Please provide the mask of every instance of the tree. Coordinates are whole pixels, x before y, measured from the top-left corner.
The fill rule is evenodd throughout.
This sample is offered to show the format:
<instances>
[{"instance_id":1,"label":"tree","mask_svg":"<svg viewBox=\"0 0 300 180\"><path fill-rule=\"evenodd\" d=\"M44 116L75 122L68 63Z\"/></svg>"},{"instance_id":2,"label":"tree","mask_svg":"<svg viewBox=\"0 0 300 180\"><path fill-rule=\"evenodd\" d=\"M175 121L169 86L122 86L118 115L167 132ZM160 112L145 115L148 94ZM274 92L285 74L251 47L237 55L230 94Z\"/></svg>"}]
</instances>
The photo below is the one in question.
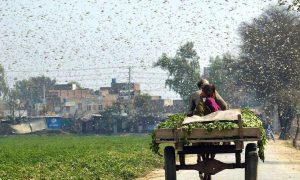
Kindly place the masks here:
<instances>
[{"instance_id":1,"label":"tree","mask_svg":"<svg viewBox=\"0 0 300 180\"><path fill-rule=\"evenodd\" d=\"M7 92L7 95L5 99L6 100L6 104L8 107L10 112L10 116L7 117L13 122L15 122L15 113L17 109L19 104L20 104L18 99L18 93L17 91L13 89L9 89Z\"/></svg>"},{"instance_id":2,"label":"tree","mask_svg":"<svg viewBox=\"0 0 300 180\"><path fill-rule=\"evenodd\" d=\"M209 70L206 77L209 81L210 83L214 84L217 90L226 101L230 102L230 104L234 104L236 99L235 100L233 92L235 92L237 88L237 84L235 83L237 78L235 73L234 72L236 68L235 65L236 67L237 60L233 58L230 54L225 54L221 57L217 56L214 58L210 58L210 63Z\"/></svg>"},{"instance_id":3,"label":"tree","mask_svg":"<svg viewBox=\"0 0 300 180\"><path fill-rule=\"evenodd\" d=\"M136 112L137 110L136 114L143 114L145 115L150 112L150 106L151 96L148 94L141 94L134 97L134 105Z\"/></svg>"},{"instance_id":4,"label":"tree","mask_svg":"<svg viewBox=\"0 0 300 180\"><path fill-rule=\"evenodd\" d=\"M293 141L293 146L297 148L298 148L298 139L300 131L300 120L298 115L297 120L297 126L295 135Z\"/></svg>"},{"instance_id":5,"label":"tree","mask_svg":"<svg viewBox=\"0 0 300 180\"><path fill-rule=\"evenodd\" d=\"M288 10L293 10L300 11L300 0L278 0L279 5L283 6L287 5L288 6Z\"/></svg>"},{"instance_id":6,"label":"tree","mask_svg":"<svg viewBox=\"0 0 300 180\"><path fill-rule=\"evenodd\" d=\"M3 93L4 97L7 93L8 91L8 88L6 84L5 78L5 74L4 69L0 63L0 98Z\"/></svg>"},{"instance_id":7,"label":"tree","mask_svg":"<svg viewBox=\"0 0 300 180\"><path fill-rule=\"evenodd\" d=\"M294 98L282 98L282 92L285 94L289 94L292 89L300 89L300 79L300 26L299 15L280 8L276 8L272 7L257 18L253 19L251 23L243 23L240 28L240 34L242 41L239 68L239 82L243 85L246 90L255 92L257 98L261 101L267 101L273 103L278 104L279 108L279 116L281 126L287 129L292 121Z\"/></svg>"},{"instance_id":8,"label":"tree","mask_svg":"<svg viewBox=\"0 0 300 180\"><path fill-rule=\"evenodd\" d=\"M113 131L113 127L117 125L119 120L121 116L121 104L119 102L115 102L111 107L109 107L102 112L101 113L101 118L98 120L102 121L99 123L101 124L100 131L104 133L112 133Z\"/></svg>"},{"instance_id":9,"label":"tree","mask_svg":"<svg viewBox=\"0 0 300 180\"><path fill-rule=\"evenodd\" d=\"M135 122L132 123L141 124L146 124L149 118L146 118L151 116L151 97L150 95L146 93L147 94L141 94L134 96L134 104L133 102L135 112L134 115L136 117L132 118L135 119ZM153 117L152 119L154 119Z\"/></svg>"},{"instance_id":10,"label":"tree","mask_svg":"<svg viewBox=\"0 0 300 180\"><path fill-rule=\"evenodd\" d=\"M194 45L191 41L186 43L177 50L175 57L168 57L166 53L163 53L159 59L154 65L154 67L158 67L169 72L169 78L165 82L168 87L173 90L181 96L183 100L187 100L190 94L197 89L196 83L199 81L200 75L200 71L199 58L195 50L193 49Z\"/></svg>"},{"instance_id":11,"label":"tree","mask_svg":"<svg viewBox=\"0 0 300 180\"><path fill-rule=\"evenodd\" d=\"M31 110L34 104L43 102L44 94L44 92L46 92L50 89L55 85L56 81L48 77L43 76L40 76L36 77L32 77L28 79L21 80L16 82L15 87L14 87L18 94L18 97L25 106L26 110Z\"/></svg>"}]
</instances>

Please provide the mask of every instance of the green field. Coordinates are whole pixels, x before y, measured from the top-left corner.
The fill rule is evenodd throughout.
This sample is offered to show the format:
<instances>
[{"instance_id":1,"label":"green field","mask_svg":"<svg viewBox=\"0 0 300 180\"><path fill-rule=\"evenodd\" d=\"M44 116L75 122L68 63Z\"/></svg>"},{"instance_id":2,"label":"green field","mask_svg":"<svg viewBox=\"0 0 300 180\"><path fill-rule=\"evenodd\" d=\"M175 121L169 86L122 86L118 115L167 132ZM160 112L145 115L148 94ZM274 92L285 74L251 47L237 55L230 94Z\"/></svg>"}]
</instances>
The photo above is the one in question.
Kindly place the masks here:
<instances>
[{"instance_id":1,"label":"green field","mask_svg":"<svg viewBox=\"0 0 300 180\"><path fill-rule=\"evenodd\" d=\"M0 138L0 175L1 179L133 179L142 176L156 167L162 167L163 159L154 154L149 150L150 136L143 135L135 136L131 135L125 136L85 136L63 135L56 135L48 136L44 135L42 136L9 136Z\"/></svg>"}]
</instances>

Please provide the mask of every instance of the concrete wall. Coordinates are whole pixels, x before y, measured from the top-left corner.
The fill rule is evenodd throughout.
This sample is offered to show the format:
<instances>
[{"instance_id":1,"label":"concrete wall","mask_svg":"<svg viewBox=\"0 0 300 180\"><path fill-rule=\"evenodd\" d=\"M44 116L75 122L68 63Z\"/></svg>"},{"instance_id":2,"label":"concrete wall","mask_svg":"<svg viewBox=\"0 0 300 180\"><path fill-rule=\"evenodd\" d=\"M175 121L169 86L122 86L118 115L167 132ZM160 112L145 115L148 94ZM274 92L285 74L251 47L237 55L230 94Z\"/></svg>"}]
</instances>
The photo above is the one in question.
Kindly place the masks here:
<instances>
[{"instance_id":1,"label":"concrete wall","mask_svg":"<svg viewBox=\"0 0 300 180\"><path fill-rule=\"evenodd\" d=\"M81 89L77 90L49 90L49 94L56 94L61 100L62 103L64 100L64 99L77 98L85 98L92 95L91 94L91 93L89 89Z\"/></svg>"},{"instance_id":2,"label":"concrete wall","mask_svg":"<svg viewBox=\"0 0 300 180\"><path fill-rule=\"evenodd\" d=\"M112 106L116 101L117 103L118 98L118 94L109 94L103 97L101 98L103 98L102 103L103 108L105 109Z\"/></svg>"}]
</instances>

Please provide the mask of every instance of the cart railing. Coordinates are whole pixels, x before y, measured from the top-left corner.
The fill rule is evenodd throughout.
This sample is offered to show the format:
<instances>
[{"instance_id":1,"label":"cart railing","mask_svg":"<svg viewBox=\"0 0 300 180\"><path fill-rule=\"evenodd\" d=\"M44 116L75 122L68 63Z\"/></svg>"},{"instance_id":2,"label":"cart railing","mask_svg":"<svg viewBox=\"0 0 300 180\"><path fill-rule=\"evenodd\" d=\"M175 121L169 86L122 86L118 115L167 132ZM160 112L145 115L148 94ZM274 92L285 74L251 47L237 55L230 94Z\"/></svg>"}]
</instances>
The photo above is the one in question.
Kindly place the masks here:
<instances>
[{"instance_id":1,"label":"cart railing","mask_svg":"<svg viewBox=\"0 0 300 180\"><path fill-rule=\"evenodd\" d=\"M222 142L235 141L237 140L242 141L257 141L259 140L261 135L260 130L259 128L242 128L242 131L239 130L239 128L237 128L229 130L219 130L215 129L209 132L206 129L194 128L190 134L189 134L186 129L159 129L155 130L155 137L156 143L172 143L179 142L183 140L187 140L187 141L192 143L195 142L209 142L224 141ZM242 132L243 135L241 138L240 134Z\"/></svg>"}]
</instances>

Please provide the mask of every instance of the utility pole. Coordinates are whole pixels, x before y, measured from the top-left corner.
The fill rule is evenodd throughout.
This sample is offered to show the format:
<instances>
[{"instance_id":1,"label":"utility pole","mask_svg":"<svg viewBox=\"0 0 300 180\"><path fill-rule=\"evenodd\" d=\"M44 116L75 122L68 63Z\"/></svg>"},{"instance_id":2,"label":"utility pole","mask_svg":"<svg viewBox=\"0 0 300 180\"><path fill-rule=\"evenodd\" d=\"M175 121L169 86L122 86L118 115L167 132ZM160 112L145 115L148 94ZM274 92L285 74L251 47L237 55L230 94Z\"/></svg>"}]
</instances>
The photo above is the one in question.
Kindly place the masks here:
<instances>
[{"instance_id":1,"label":"utility pole","mask_svg":"<svg viewBox=\"0 0 300 180\"><path fill-rule=\"evenodd\" d=\"M43 88L43 103L45 106L46 102L45 94L46 92L45 87L45 83L44 81Z\"/></svg>"},{"instance_id":2,"label":"utility pole","mask_svg":"<svg viewBox=\"0 0 300 180\"><path fill-rule=\"evenodd\" d=\"M131 99L131 68L129 65L128 70L128 102L127 106L128 112L127 111L128 115L130 111Z\"/></svg>"},{"instance_id":3,"label":"utility pole","mask_svg":"<svg viewBox=\"0 0 300 180\"><path fill-rule=\"evenodd\" d=\"M45 82L44 80L43 89L43 115L46 115L47 111L46 99L45 95L46 97L45 93L46 94Z\"/></svg>"}]
</instances>

